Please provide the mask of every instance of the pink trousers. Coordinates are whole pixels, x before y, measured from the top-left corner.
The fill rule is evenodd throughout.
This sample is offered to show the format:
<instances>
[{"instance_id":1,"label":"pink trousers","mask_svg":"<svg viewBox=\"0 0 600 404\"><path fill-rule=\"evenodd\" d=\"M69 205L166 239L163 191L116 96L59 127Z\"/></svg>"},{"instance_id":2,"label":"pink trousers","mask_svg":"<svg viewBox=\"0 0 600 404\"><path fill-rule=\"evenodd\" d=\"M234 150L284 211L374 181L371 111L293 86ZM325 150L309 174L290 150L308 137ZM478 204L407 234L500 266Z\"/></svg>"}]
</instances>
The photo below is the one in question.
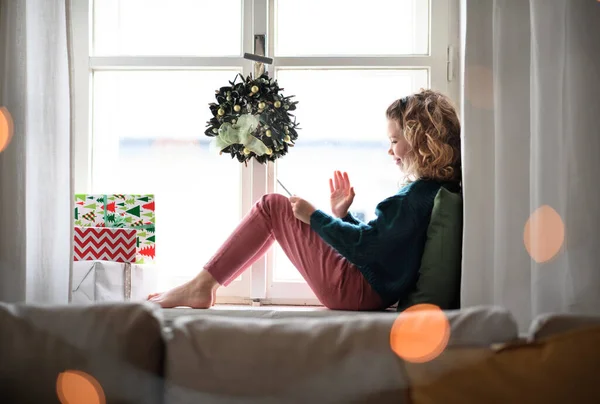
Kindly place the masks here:
<instances>
[{"instance_id":1,"label":"pink trousers","mask_svg":"<svg viewBox=\"0 0 600 404\"><path fill-rule=\"evenodd\" d=\"M298 270L321 303L329 309L363 311L384 309L382 299L371 287L358 269L322 240L318 234L308 225L295 218L288 198L279 194L269 194L260 199L204 268L222 285L226 286L268 251L275 241L279 243L283 251Z\"/></svg>"}]
</instances>

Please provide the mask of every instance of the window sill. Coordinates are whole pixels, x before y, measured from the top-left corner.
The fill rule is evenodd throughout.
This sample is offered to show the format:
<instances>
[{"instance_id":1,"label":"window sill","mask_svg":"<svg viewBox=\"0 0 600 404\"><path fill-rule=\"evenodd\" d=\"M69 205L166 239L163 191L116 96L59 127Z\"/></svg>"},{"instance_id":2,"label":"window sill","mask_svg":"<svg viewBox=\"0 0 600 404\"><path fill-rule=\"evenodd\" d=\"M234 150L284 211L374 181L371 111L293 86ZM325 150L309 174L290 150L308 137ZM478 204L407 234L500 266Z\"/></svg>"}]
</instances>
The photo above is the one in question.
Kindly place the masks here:
<instances>
[{"instance_id":1,"label":"window sill","mask_svg":"<svg viewBox=\"0 0 600 404\"><path fill-rule=\"evenodd\" d=\"M189 317L194 318L212 316L271 319L292 318L313 318L332 317L349 316L372 315L372 312L359 312L330 310L324 307L310 306L260 306L238 305L227 305L221 304L205 310L186 308L163 309L162 312L167 325L171 323L176 319L184 317ZM395 313L395 311L387 310Z\"/></svg>"},{"instance_id":2,"label":"window sill","mask_svg":"<svg viewBox=\"0 0 600 404\"><path fill-rule=\"evenodd\" d=\"M243 304L242 305L228 304L216 304L211 310L231 310L236 311L236 310L277 311L287 311L300 312L307 311L328 310L322 306L312 306L308 305L304 306L288 305L260 305L256 306Z\"/></svg>"}]
</instances>

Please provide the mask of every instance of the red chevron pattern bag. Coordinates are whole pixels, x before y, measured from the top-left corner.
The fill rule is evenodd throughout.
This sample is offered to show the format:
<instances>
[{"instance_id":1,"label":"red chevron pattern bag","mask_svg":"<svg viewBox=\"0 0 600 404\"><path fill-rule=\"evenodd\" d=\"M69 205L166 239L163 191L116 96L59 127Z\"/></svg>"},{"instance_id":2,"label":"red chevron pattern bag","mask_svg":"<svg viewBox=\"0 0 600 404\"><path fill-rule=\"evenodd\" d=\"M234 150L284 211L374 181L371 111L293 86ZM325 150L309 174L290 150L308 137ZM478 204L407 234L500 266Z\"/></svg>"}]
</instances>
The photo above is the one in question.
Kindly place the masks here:
<instances>
[{"instance_id":1,"label":"red chevron pattern bag","mask_svg":"<svg viewBox=\"0 0 600 404\"><path fill-rule=\"evenodd\" d=\"M74 231L74 261L88 261L97 260L130 263L135 262L136 258L136 250L137 230L130 228L83 227L75 226Z\"/></svg>"}]
</instances>

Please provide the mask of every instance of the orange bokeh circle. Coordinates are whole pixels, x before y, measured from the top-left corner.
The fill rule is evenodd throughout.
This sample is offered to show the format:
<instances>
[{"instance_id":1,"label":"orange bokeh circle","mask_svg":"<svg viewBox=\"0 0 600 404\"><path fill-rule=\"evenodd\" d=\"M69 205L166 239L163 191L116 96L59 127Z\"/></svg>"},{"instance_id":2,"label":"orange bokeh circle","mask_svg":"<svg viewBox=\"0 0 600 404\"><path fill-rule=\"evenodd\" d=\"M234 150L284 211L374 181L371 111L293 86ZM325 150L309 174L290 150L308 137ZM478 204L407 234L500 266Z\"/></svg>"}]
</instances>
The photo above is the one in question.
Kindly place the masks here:
<instances>
[{"instance_id":1,"label":"orange bokeh circle","mask_svg":"<svg viewBox=\"0 0 600 404\"><path fill-rule=\"evenodd\" d=\"M530 256L538 263L548 262L559 253L563 245L565 237L565 226L559 214L551 207L547 205L543 205L532 213L525 226L524 233L524 244Z\"/></svg>"},{"instance_id":2,"label":"orange bokeh circle","mask_svg":"<svg viewBox=\"0 0 600 404\"><path fill-rule=\"evenodd\" d=\"M13 134L14 127L12 117L10 113L7 108L1 106L0 111L0 153L4 151L8 146L12 138Z\"/></svg>"},{"instance_id":3,"label":"orange bokeh circle","mask_svg":"<svg viewBox=\"0 0 600 404\"><path fill-rule=\"evenodd\" d=\"M433 360L443 352L448 343L450 335L450 324L444 312L437 306L430 304L417 304L407 309L400 314L394 322L390 335L390 341L391 349L400 357L408 362L421 363L427 362Z\"/></svg>"},{"instance_id":4,"label":"orange bokeh circle","mask_svg":"<svg viewBox=\"0 0 600 404\"><path fill-rule=\"evenodd\" d=\"M62 404L106 404L106 400L104 392L98 381L93 377L85 372L70 370L59 374L56 385L58 397Z\"/></svg>"},{"instance_id":5,"label":"orange bokeh circle","mask_svg":"<svg viewBox=\"0 0 600 404\"><path fill-rule=\"evenodd\" d=\"M478 65L466 66L465 79L465 100L475 107L480 109L489 110L493 110L494 106L494 76L491 68Z\"/></svg>"}]
</instances>

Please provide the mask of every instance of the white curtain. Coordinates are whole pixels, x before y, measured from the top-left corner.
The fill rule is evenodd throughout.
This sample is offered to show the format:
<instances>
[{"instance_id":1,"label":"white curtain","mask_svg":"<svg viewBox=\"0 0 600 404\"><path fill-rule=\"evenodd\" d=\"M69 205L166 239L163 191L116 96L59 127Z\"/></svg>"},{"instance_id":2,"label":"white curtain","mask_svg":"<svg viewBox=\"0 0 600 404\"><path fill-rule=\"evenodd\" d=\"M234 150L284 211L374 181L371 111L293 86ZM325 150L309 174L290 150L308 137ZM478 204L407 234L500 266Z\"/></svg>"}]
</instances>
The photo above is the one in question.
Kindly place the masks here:
<instances>
[{"instance_id":1,"label":"white curtain","mask_svg":"<svg viewBox=\"0 0 600 404\"><path fill-rule=\"evenodd\" d=\"M593 0L463 0L466 19L464 37L464 103L463 108L465 221L462 296L462 305L494 304L504 306L513 312L522 330L526 329L532 318L540 313L561 312L600 314L600 159L600 2ZM560 251L551 261L539 262L531 258L524 244L524 227L530 215L542 205L547 205L556 211L564 223L565 239Z\"/></svg>"},{"instance_id":2,"label":"white curtain","mask_svg":"<svg viewBox=\"0 0 600 404\"><path fill-rule=\"evenodd\" d=\"M0 104L10 110L14 123L14 137L8 148L0 154L0 301L38 303L67 303L69 296L72 230L71 183L70 65L68 47L68 21L66 0L0 0Z\"/></svg>"}]
</instances>

